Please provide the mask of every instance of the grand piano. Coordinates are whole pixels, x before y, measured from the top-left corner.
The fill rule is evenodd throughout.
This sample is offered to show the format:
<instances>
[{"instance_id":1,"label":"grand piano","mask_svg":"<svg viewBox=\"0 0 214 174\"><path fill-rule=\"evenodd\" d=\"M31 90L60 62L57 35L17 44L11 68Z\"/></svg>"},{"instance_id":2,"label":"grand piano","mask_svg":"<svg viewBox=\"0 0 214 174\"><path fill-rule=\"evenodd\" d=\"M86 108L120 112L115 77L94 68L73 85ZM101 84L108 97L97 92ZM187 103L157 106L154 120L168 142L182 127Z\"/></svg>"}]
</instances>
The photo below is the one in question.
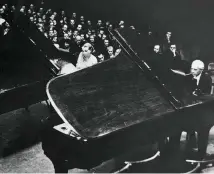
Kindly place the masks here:
<instances>
[{"instance_id":1,"label":"grand piano","mask_svg":"<svg viewBox=\"0 0 214 174\"><path fill-rule=\"evenodd\" d=\"M25 108L28 109L28 106L48 99L45 91L45 87L47 83L51 78L56 77L60 69L52 60L59 58L66 59L70 58L69 62L75 63L75 57L73 60L71 54L61 52L55 48L50 40L48 39L37 29L35 25L30 24L29 18L21 13L20 12L12 24L11 22L11 29L8 34L4 37L2 45L8 45L6 49L0 51L0 59L1 63L0 67L1 71L0 80L1 78L0 93L0 114L4 113L21 108Z\"/></svg>"},{"instance_id":2,"label":"grand piano","mask_svg":"<svg viewBox=\"0 0 214 174\"><path fill-rule=\"evenodd\" d=\"M46 91L51 104L51 115L47 123L46 128L42 134L42 144L44 152L53 162L56 172L66 172L72 168L81 168L93 171L94 167L112 158L143 145L156 142L165 137L170 137L183 130L195 130L203 124L210 124L210 129L214 122L213 118L203 118L203 110L209 110L213 113L212 107L214 100L214 96L210 95L193 96L181 90L179 94L169 85L162 82L160 77L156 74L145 61L148 55L139 50L140 54L137 47L132 45L132 42L138 42L138 36L133 37L135 31L120 31L116 29L109 33L115 37L123 51L117 58L108 60L94 66L76 72L71 74L57 77L50 80L47 84Z\"/></svg>"}]
</instances>

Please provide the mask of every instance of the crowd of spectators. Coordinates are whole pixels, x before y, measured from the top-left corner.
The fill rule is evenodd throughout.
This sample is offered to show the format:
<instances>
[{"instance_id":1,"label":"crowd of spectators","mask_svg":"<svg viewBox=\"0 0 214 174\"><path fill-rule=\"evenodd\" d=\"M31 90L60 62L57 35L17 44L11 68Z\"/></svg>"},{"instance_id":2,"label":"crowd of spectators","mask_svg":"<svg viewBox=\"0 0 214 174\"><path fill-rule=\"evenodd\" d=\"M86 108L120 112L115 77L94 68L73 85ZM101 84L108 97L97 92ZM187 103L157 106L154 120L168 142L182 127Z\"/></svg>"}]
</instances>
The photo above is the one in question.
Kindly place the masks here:
<instances>
[{"instance_id":1,"label":"crowd of spectators","mask_svg":"<svg viewBox=\"0 0 214 174\"><path fill-rule=\"evenodd\" d=\"M65 52L69 52L77 57L82 50L82 46L86 43L90 43L93 47L93 55L97 58L99 63L110 58L115 58L119 54L121 50L119 46L113 39L108 32L108 28L112 28L112 24L106 20L106 22L99 20L96 22L90 20L86 20L85 16L79 16L75 13L72 14L72 16L68 16L65 11L61 10L58 12L51 10L53 9L36 8L32 3L29 7L23 6L21 7L20 12L28 16L29 19L32 24L36 25L39 31L43 33L45 37L49 39L58 50Z\"/></svg>"},{"instance_id":2,"label":"crowd of spectators","mask_svg":"<svg viewBox=\"0 0 214 174\"><path fill-rule=\"evenodd\" d=\"M8 16L10 14L9 11L11 12L15 10L15 8L13 5L10 9L7 4L5 4L1 6L0 9L0 36L4 36L8 34L8 33L11 28L11 27L8 21L7 22Z\"/></svg>"},{"instance_id":3,"label":"crowd of spectators","mask_svg":"<svg viewBox=\"0 0 214 174\"><path fill-rule=\"evenodd\" d=\"M22 6L17 10L27 16L31 24L36 26L39 31L43 33L44 37L48 38L57 49L63 52L67 52L72 53L77 59L81 51L82 53L82 48L85 43L90 43L93 48L91 53L97 58L97 62L102 62L109 59L114 58L121 53L121 49L119 45L115 40L114 37L111 36L108 31L112 29L116 26L122 29L125 27L124 21L119 21L118 23L114 24L107 21L98 20L96 21L92 21L81 15L77 15L74 11L70 17L64 10L55 11L51 9L46 9L42 6L43 7L36 7L33 3L28 6ZM149 58L144 58L149 65L154 69L158 70L161 64L167 65L172 69L178 69L181 67L189 72L188 66L183 65L183 60L186 60L182 49L178 48L176 41L174 38L174 34L170 31L165 32L164 36L157 36L158 31L156 32L151 30L151 27L147 32L145 41L148 49L147 50L150 54ZM8 16L13 14L16 9L15 6L8 7L5 3L0 9L0 24L2 23L3 33L6 34L10 29L10 22L1 22L6 20L3 19L8 19ZM127 28L138 31L133 25ZM195 57L196 60L199 57Z\"/></svg>"}]
</instances>

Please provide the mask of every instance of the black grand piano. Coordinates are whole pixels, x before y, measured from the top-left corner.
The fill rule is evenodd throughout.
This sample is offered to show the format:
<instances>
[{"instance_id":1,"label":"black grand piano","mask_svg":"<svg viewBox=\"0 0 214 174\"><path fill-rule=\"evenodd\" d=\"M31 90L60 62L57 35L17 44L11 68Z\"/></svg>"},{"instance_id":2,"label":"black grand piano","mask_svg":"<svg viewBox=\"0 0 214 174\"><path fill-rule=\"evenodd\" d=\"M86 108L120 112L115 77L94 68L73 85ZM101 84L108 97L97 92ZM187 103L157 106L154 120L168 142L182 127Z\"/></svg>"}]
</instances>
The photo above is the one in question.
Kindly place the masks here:
<instances>
[{"instance_id":1,"label":"black grand piano","mask_svg":"<svg viewBox=\"0 0 214 174\"><path fill-rule=\"evenodd\" d=\"M60 69L52 60L59 58L66 59L70 58L70 62L75 63L75 59L72 59L72 55L68 53L61 52L54 47L51 41L44 36L36 27L35 25L31 24L27 16L21 13L19 13L16 18L14 15L13 23L10 23L11 27L9 32L1 41L2 45L8 45L6 49L0 51L0 68L1 72L0 77L1 82L0 89L0 114L4 113L21 108L25 108L28 109L28 106L48 99L45 91L45 87L47 83L51 78L56 77Z\"/></svg>"},{"instance_id":2,"label":"black grand piano","mask_svg":"<svg viewBox=\"0 0 214 174\"><path fill-rule=\"evenodd\" d=\"M60 76L52 79L47 85L46 91L51 104L51 116L48 122L49 124L44 131L42 135L42 140L44 152L52 161L56 172L67 172L68 169L75 168L91 169L105 161L145 144L153 143L167 136L172 136L180 131L187 130L195 130L203 124L210 124L210 129L214 122L213 118L203 118L203 111L212 109L214 99L212 95L193 96L186 93L179 94L175 93L169 85L163 83L159 77L144 60L146 59L141 52L139 57L137 47L130 47L133 33L116 30L110 32L116 39L122 48L122 52L117 58L108 60L102 63L86 69L81 70L72 74ZM137 38L133 41L137 42Z\"/></svg>"}]
</instances>

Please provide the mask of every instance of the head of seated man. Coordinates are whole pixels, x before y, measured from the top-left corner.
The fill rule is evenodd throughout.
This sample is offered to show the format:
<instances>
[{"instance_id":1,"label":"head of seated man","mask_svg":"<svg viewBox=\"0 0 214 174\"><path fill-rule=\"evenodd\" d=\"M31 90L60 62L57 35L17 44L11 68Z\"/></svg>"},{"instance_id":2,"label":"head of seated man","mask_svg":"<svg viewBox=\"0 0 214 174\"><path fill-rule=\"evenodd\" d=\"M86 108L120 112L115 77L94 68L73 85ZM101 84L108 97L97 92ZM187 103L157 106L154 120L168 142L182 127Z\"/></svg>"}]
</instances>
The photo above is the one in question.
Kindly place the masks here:
<instances>
[{"instance_id":1,"label":"head of seated man","mask_svg":"<svg viewBox=\"0 0 214 174\"><path fill-rule=\"evenodd\" d=\"M98 20L97 25L98 26L102 26L102 20Z\"/></svg>"},{"instance_id":2,"label":"head of seated man","mask_svg":"<svg viewBox=\"0 0 214 174\"><path fill-rule=\"evenodd\" d=\"M77 35L75 38L75 41L77 45L80 45L82 41L81 36Z\"/></svg>"},{"instance_id":3,"label":"head of seated man","mask_svg":"<svg viewBox=\"0 0 214 174\"><path fill-rule=\"evenodd\" d=\"M70 19L70 25L73 25L71 26L75 25L75 20L74 19Z\"/></svg>"},{"instance_id":4,"label":"head of seated man","mask_svg":"<svg viewBox=\"0 0 214 174\"><path fill-rule=\"evenodd\" d=\"M34 22L34 19L31 15L30 20L30 22Z\"/></svg>"},{"instance_id":5,"label":"head of seated man","mask_svg":"<svg viewBox=\"0 0 214 174\"><path fill-rule=\"evenodd\" d=\"M80 21L82 22L86 21L85 20L84 16L80 16Z\"/></svg>"},{"instance_id":6,"label":"head of seated man","mask_svg":"<svg viewBox=\"0 0 214 174\"><path fill-rule=\"evenodd\" d=\"M98 59L99 64L100 63L104 61L104 55L103 54L99 54L97 57Z\"/></svg>"},{"instance_id":7,"label":"head of seated man","mask_svg":"<svg viewBox=\"0 0 214 174\"><path fill-rule=\"evenodd\" d=\"M73 34L73 38L77 38L75 37L80 33L76 30L74 30Z\"/></svg>"},{"instance_id":8,"label":"head of seated man","mask_svg":"<svg viewBox=\"0 0 214 174\"><path fill-rule=\"evenodd\" d=\"M76 14L75 12L72 14L72 18L76 18Z\"/></svg>"},{"instance_id":9,"label":"head of seated man","mask_svg":"<svg viewBox=\"0 0 214 174\"><path fill-rule=\"evenodd\" d=\"M200 60L196 60L192 62L191 67L191 73L193 77L194 80L192 84L192 94L197 96L203 94L209 94L211 93L212 81L211 77L208 74L204 73L203 74L204 67L205 69L204 63Z\"/></svg>"},{"instance_id":10,"label":"head of seated man","mask_svg":"<svg viewBox=\"0 0 214 174\"><path fill-rule=\"evenodd\" d=\"M49 30L49 37L52 37L50 38L54 37L54 33L53 30Z\"/></svg>"},{"instance_id":11,"label":"head of seated man","mask_svg":"<svg viewBox=\"0 0 214 174\"><path fill-rule=\"evenodd\" d=\"M32 4L30 4L30 9L33 10L34 9L34 5Z\"/></svg>"},{"instance_id":12,"label":"head of seated man","mask_svg":"<svg viewBox=\"0 0 214 174\"><path fill-rule=\"evenodd\" d=\"M92 34L89 39L91 41L89 42L93 44L94 42L95 44L95 38Z\"/></svg>"},{"instance_id":13,"label":"head of seated man","mask_svg":"<svg viewBox=\"0 0 214 174\"><path fill-rule=\"evenodd\" d=\"M61 12L61 16L65 16L65 11L63 9Z\"/></svg>"},{"instance_id":14,"label":"head of seated man","mask_svg":"<svg viewBox=\"0 0 214 174\"><path fill-rule=\"evenodd\" d=\"M68 33L69 38L73 37L72 36L72 30L70 29L69 28Z\"/></svg>"},{"instance_id":15,"label":"head of seated man","mask_svg":"<svg viewBox=\"0 0 214 174\"><path fill-rule=\"evenodd\" d=\"M68 34L69 33L65 33L64 32L63 37L65 40L70 40L70 38Z\"/></svg>"},{"instance_id":16,"label":"head of seated man","mask_svg":"<svg viewBox=\"0 0 214 174\"><path fill-rule=\"evenodd\" d=\"M91 26L92 24L90 20L88 20L87 23L88 26Z\"/></svg>"},{"instance_id":17,"label":"head of seated man","mask_svg":"<svg viewBox=\"0 0 214 174\"><path fill-rule=\"evenodd\" d=\"M31 9L28 9L27 13L29 14L27 15L31 15L32 13Z\"/></svg>"},{"instance_id":18,"label":"head of seated man","mask_svg":"<svg viewBox=\"0 0 214 174\"><path fill-rule=\"evenodd\" d=\"M67 25L63 25L62 31L63 30L65 33L68 29L68 26Z\"/></svg>"},{"instance_id":19,"label":"head of seated man","mask_svg":"<svg viewBox=\"0 0 214 174\"><path fill-rule=\"evenodd\" d=\"M160 45L154 45L153 51L158 54L160 53Z\"/></svg>"},{"instance_id":20,"label":"head of seated man","mask_svg":"<svg viewBox=\"0 0 214 174\"><path fill-rule=\"evenodd\" d=\"M170 31L166 32L166 38L169 42L170 41L172 34L172 32L168 32Z\"/></svg>"},{"instance_id":21,"label":"head of seated man","mask_svg":"<svg viewBox=\"0 0 214 174\"><path fill-rule=\"evenodd\" d=\"M43 21L41 17L38 18L38 23L43 23Z\"/></svg>"},{"instance_id":22,"label":"head of seated man","mask_svg":"<svg viewBox=\"0 0 214 174\"><path fill-rule=\"evenodd\" d=\"M108 39L105 39L104 42L105 47L111 46L110 45L110 44Z\"/></svg>"},{"instance_id":23,"label":"head of seated man","mask_svg":"<svg viewBox=\"0 0 214 174\"><path fill-rule=\"evenodd\" d=\"M82 41L85 41L85 37L84 33L81 33L80 36Z\"/></svg>"},{"instance_id":24,"label":"head of seated man","mask_svg":"<svg viewBox=\"0 0 214 174\"><path fill-rule=\"evenodd\" d=\"M68 49L70 49L69 40L65 40L64 43L64 49L70 50Z\"/></svg>"},{"instance_id":25,"label":"head of seated man","mask_svg":"<svg viewBox=\"0 0 214 174\"><path fill-rule=\"evenodd\" d=\"M191 74L194 76L192 77L197 77L198 76L203 72L204 68L204 63L200 60L196 60L192 62L191 67Z\"/></svg>"},{"instance_id":26,"label":"head of seated man","mask_svg":"<svg viewBox=\"0 0 214 174\"><path fill-rule=\"evenodd\" d=\"M80 23L77 27L77 31L81 31L82 29L82 25Z\"/></svg>"}]
</instances>

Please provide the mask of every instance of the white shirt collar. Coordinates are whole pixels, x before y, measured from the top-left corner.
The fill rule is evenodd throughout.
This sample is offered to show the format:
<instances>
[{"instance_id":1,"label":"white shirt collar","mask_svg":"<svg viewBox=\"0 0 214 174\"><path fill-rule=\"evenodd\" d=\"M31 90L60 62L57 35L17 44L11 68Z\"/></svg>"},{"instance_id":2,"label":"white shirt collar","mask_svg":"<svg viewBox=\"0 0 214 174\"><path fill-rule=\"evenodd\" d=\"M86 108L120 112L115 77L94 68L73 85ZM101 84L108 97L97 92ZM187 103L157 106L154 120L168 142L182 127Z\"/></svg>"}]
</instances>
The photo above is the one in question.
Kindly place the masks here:
<instances>
[{"instance_id":1,"label":"white shirt collar","mask_svg":"<svg viewBox=\"0 0 214 174\"><path fill-rule=\"evenodd\" d=\"M192 78L195 79L197 80L197 85L198 87L201 76L202 73L197 76Z\"/></svg>"}]
</instances>

